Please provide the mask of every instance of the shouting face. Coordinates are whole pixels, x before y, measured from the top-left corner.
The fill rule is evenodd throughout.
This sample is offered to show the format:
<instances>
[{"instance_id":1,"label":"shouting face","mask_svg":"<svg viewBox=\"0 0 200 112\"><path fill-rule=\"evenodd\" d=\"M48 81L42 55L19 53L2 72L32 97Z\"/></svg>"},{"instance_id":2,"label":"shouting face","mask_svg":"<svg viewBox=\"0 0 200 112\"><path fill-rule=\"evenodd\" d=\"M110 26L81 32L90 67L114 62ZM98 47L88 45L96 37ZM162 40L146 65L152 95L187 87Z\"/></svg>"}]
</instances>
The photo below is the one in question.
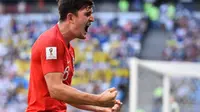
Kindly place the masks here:
<instances>
[{"instance_id":1,"label":"shouting face","mask_svg":"<svg viewBox=\"0 0 200 112\"><path fill-rule=\"evenodd\" d=\"M74 16L74 23L73 27L74 31L73 31L76 36L76 38L82 39L86 39L86 35L88 31L88 29L91 24L92 21L93 23L94 19L94 18L92 14L93 12L93 10L91 6L87 6L82 8L77 12L77 16Z\"/></svg>"}]
</instances>

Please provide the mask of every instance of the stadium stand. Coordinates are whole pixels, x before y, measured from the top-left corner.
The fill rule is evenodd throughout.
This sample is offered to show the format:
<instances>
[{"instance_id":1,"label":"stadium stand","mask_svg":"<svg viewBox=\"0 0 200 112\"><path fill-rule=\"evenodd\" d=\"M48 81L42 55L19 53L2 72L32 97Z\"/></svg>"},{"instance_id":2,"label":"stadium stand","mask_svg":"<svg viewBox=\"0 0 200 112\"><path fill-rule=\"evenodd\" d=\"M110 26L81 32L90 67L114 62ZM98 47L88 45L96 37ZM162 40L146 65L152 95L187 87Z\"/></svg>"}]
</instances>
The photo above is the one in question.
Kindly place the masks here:
<instances>
[{"instance_id":1,"label":"stadium stand","mask_svg":"<svg viewBox=\"0 0 200 112\"><path fill-rule=\"evenodd\" d=\"M91 27L88 36L88 40L74 40L72 43L75 48L76 56L75 67L76 71L73 80L73 85L81 90L86 91L92 93L99 93L108 88L109 87L115 87L119 90L119 94L117 98L123 101L125 100L128 89L128 78L129 74L128 67L126 60L129 57L135 56L139 56L141 49L141 41L147 29L147 21L143 18L135 22L131 21L127 21L123 26L118 23L119 18L114 18L110 20L106 23L102 23L102 19L98 17L96 21ZM26 106L28 82L29 80L29 62L30 58L31 47L39 35L48 28L52 27L56 22L57 18L53 18L53 14L50 14L49 18L46 18L48 15L37 14L39 15L34 15L34 19L31 15L20 15L16 16L12 15L2 15L0 21L5 21L0 23L0 36L1 44L0 42L1 56L1 77L0 79L2 83L0 89L0 93L1 105L0 107L1 111L18 112L23 112ZM24 20L25 16L28 19Z\"/></svg>"},{"instance_id":2,"label":"stadium stand","mask_svg":"<svg viewBox=\"0 0 200 112\"><path fill-rule=\"evenodd\" d=\"M75 64L75 75L73 78L73 86L81 90L93 93L99 93L108 88L109 87L116 87L119 92L117 98L124 102L127 98L129 80L129 71L127 61L128 57L139 57L142 50L142 44L148 29L148 28L163 29L172 35L166 42L166 47L163 51L163 55L162 56L163 60L174 61L185 61L200 62L200 54L199 19L190 15L190 12L178 5L176 7L172 4L162 4L159 8L150 3L144 3L144 12L150 19L143 18L135 19L137 16L128 13L123 16L119 15L114 17L108 16L104 13L104 18L97 16L96 20L89 29L88 40L75 40L71 42L75 48L76 55ZM41 13L39 14L4 14L0 15L0 93L0 112L22 112L26 109L27 95L27 91L29 79L29 66L31 47L35 41L42 32L56 24L57 20L55 13L45 14ZM171 80L173 98L180 104L194 104L199 107L200 104L200 81L197 79L179 78L175 78ZM162 88L157 87L154 92L154 96L161 98L162 96ZM69 108L68 112L79 112L81 111L70 107ZM6 11L13 10L10 12L16 12L16 5L14 9L6 7ZM155 106L154 109L156 112L160 112L160 108ZM129 19L123 20L119 17L123 17L127 15ZM157 78L151 77L153 81L150 86L151 86ZM32 7L31 6L26 9L28 13ZM197 108L193 105L188 105L192 108ZM105 21L105 17L112 19ZM150 27L148 27L148 20L150 20ZM196 109L194 112L199 112L199 108ZM101 7L97 6L97 10L101 9ZM142 109L137 112L144 112ZM143 78L149 80L146 76ZM137 10L141 10L140 6ZM0 12L3 12L0 7ZM158 103L161 103L160 98ZM133 20L132 16L135 17ZM146 88L141 88L145 90Z\"/></svg>"}]
</instances>

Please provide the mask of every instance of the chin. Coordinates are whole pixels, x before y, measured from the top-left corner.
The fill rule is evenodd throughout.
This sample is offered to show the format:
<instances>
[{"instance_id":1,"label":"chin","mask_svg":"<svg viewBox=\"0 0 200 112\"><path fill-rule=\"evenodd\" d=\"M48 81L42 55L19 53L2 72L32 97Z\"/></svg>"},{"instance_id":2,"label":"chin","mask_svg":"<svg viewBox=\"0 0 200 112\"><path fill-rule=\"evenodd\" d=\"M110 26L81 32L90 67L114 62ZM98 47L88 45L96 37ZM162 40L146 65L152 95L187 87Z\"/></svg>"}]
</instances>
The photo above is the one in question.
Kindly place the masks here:
<instances>
[{"instance_id":1,"label":"chin","mask_svg":"<svg viewBox=\"0 0 200 112\"><path fill-rule=\"evenodd\" d=\"M87 37L86 38L87 34L88 33L83 33L85 34L82 34L77 38L82 39L86 39Z\"/></svg>"},{"instance_id":2,"label":"chin","mask_svg":"<svg viewBox=\"0 0 200 112\"><path fill-rule=\"evenodd\" d=\"M86 40L84 39L86 39L86 35L82 36L84 35L78 37L78 39Z\"/></svg>"},{"instance_id":3,"label":"chin","mask_svg":"<svg viewBox=\"0 0 200 112\"><path fill-rule=\"evenodd\" d=\"M84 40L87 38L80 38L78 39Z\"/></svg>"}]
</instances>

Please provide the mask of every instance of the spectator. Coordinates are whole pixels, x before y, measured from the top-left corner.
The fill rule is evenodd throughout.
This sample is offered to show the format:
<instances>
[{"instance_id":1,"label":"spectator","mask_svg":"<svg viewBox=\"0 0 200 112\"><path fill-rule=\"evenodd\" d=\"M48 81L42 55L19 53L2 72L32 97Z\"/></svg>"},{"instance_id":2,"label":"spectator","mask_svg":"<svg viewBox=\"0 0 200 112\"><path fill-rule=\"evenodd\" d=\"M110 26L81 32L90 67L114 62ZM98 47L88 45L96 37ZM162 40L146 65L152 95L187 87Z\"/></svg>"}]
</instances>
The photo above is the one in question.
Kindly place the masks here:
<instances>
[{"instance_id":1,"label":"spectator","mask_svg":"<svg viewBox=\"0 0 200 112\"><path fill-rule=\"evenodd\" d=\"M180 112L180 108L179 105L173 96L171 96L170 99L170 112Z\"/></svg>"},{"instance_id":2,"label":"spectator","mask_svg":"<svg viewBox=\"0 0 200 112\"><path fill-rule=\"evenodd\" d=\"M75 51L77 54L75 62L75 67L77 73L75 73L73 85L81 90L86 91L90 93L97 93L101 92L110 86L113 86L113 84L117 84L116 88L117 87L120 91L118 98L121 99L125 99L126 97L127 86L128 78L128 67L126 59L130 57L139 55L141 49L140 47L143 36L147 28L147 23L145 19L141 20L137 24L133 21L129 21L128 26L124 26L119 24L119 18L113 18L112 20L102 24L102 19L99 19L89 30L88 38L84 43L79 40L71 42L73 44L77 44L81 47L76 47ZM26 104L27 87L28 83L29 75L29 71L30 49L32 45L40 33L55 23L55 18L47 19L47 16L41 14L35 15L35 18L30 18L30 16L25 14L26 15L14 16L2 16L0 20L5 22L0 23L0 44L0 64L1 62L0 70L1 74L3 74L0 78L0 80L3 84L0 85L0 99L2 99L0 102L0 111L10 111L15 112L24 111ZM119 79L110 81L112 77L113 71L119 74L115 76ZM69 109L69 111L73 111L75 112L78 110ZM10 22L10 26L6 25ZM23 19L26 17L26 20Z\"/></svg>"}]
</instances>

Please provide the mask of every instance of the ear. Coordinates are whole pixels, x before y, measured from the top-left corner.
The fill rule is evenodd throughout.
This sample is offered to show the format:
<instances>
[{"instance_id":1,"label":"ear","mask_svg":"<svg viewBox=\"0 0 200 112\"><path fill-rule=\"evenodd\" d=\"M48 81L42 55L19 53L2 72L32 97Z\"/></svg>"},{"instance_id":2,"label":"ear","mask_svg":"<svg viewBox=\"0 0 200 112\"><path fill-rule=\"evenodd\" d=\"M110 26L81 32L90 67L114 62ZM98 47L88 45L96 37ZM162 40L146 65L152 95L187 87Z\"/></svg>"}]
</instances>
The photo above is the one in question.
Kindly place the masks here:
<instances>
[{"instance_id":1,"label":"ear","mask_svg":"<svg viewBox=\"0 0 200 112\"><path fill-rule=\"evenodd\" d=\"M75 15L71 13L68 13L67 16L67 21L70 23L74 24L75 22Z\"/></svg>"}]
</instances>

